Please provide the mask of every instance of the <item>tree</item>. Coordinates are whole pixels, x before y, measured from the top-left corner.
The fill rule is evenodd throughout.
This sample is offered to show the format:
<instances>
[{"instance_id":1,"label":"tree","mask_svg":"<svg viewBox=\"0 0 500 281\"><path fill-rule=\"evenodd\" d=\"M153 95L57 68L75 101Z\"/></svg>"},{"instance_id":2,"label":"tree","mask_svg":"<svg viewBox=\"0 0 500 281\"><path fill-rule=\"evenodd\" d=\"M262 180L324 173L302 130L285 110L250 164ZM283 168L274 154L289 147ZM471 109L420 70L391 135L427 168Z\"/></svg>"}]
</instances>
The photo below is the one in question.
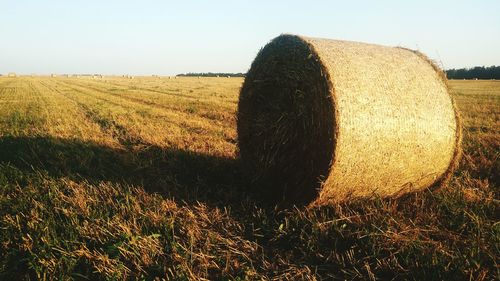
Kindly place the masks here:
<instances>
[{"instance_id":1,"label":"tree","mask_svg":"<svg viewBox=\"0 0 500 281\"><path fill-rule=\"evenodd\" d=\"M481 66L477 66L472 68L450 69L446 71L447 78L450 79L500 79L500 66L493 66L487 67Z\"/></svg>"}]
</instances>

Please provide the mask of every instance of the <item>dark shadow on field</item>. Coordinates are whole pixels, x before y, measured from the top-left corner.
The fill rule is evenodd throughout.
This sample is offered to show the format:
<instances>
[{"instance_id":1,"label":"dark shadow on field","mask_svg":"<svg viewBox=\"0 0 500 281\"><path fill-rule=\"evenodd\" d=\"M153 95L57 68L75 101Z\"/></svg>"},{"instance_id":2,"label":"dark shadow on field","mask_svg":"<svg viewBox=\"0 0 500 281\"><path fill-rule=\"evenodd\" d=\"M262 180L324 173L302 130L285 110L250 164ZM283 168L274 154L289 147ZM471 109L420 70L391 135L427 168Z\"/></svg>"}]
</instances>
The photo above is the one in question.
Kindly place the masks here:
<instances>
[{"instance_id":1,"label":"dark shadow on field","mask_svg":"<svg viewBox=\"0 0 500 281\"><path fill-rule=\"evenodd\" d=\"M25 172L45 171L52 177L67 177L76 181L87 181L94 184L105 181L143 186L147 192L157 192L167 198L171 198L179 202L193 203L197 201L206 203L210 205L230 205L234 202L241 202L248 194L243 187L244 183L240 174L240 170L238 159L232 159L200 154L191 151L168 149L152 146L135 151L120 149L115 149L90 142L82 142L81 140L40 137L1 137L0 142L0 163L8 163Z\"/></svg>"}]
</instances>

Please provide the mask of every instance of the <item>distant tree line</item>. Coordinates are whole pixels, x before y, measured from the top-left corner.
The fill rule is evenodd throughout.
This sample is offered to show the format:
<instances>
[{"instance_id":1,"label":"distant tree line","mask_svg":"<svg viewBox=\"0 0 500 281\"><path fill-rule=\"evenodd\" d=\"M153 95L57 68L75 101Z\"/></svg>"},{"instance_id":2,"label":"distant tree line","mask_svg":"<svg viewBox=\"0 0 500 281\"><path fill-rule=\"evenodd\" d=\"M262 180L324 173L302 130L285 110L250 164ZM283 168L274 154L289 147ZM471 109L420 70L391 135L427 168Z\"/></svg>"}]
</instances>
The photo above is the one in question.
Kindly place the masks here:
<instances>
[{"instance_id":1,"label":"distant tree line","mask_svg":"<svg viewBox=\"0 0 500 281\"><path fill-rule=\"evenodd\" d=\"M451 69L446 71L447 77L449 79L500 79L500 66L494 66L486 67L482 66L482 67L477 66L472 68Z\"/></svg>"},{"instance_id":2,"label":"distant tree line","mask_svg":"<svg viewBox=\"0 0 500 281\"><path fill-rule=\"evenodd\" d=\"M245 77L245 73L216 73L208 72L206 73L193 73L177 74L177 76L196 77L239 77Z\"/></svg>"}]
</instances>

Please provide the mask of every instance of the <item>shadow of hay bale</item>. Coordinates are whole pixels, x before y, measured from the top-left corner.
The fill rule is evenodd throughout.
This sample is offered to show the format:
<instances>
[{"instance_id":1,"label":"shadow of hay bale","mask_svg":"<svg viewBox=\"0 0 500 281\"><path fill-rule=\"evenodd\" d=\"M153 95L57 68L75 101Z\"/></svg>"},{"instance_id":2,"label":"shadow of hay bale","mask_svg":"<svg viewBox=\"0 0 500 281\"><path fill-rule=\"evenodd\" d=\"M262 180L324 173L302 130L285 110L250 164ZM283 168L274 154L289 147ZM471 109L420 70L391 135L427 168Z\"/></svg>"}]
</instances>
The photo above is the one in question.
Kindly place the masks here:
<instances>
[{"instance_id":1,"label":"shadow of hay bale","mask_svg":"<svg viewBox=\"0 0 500 281\"><path fill-rule=\"evenodd\" d=\"M76 181L86 181L93 184L103 181L143 186L146 191L160 193L165 197L188 203L198 201L213 205L225 204L247 195L244 191L244 184L241 180L239 160L201 154L190 151L163 148L154 146L138 151L131 151L123 149L116 149L89 142L73 139L66 139L46 137L2 137L0 141L0 163L9 163L26 172L43 171L54 177L67 177Z\"/></svg>"}]
</instances>

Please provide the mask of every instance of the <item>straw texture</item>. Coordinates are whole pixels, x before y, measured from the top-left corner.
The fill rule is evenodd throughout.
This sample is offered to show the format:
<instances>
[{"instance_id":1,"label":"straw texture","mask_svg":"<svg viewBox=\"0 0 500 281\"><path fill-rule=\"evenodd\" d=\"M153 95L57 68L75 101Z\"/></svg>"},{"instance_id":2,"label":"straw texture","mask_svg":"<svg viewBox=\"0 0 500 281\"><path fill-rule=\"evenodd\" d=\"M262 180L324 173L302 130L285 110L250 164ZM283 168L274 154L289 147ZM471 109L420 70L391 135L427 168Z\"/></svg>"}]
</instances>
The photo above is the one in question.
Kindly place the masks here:
<instances>
[{"instance_id":1,"label":"straw texture","mask_svg":"<svg viewBox=\"0 0 500 281\"><path fill-rule=\"evenodd\" d=\"M394 196L426 188L449 177L457 163L460 152L460 124L442 72L423 55L411 50L361 43L304 37L292 35L281 35L273 40L261 50L252 65L241 90L238 108L238 142L241 157L253 179L268 192L269 196L291 202L315 203L336 202L358 197L383 196Z\"/></svg>"}]
</instances>

